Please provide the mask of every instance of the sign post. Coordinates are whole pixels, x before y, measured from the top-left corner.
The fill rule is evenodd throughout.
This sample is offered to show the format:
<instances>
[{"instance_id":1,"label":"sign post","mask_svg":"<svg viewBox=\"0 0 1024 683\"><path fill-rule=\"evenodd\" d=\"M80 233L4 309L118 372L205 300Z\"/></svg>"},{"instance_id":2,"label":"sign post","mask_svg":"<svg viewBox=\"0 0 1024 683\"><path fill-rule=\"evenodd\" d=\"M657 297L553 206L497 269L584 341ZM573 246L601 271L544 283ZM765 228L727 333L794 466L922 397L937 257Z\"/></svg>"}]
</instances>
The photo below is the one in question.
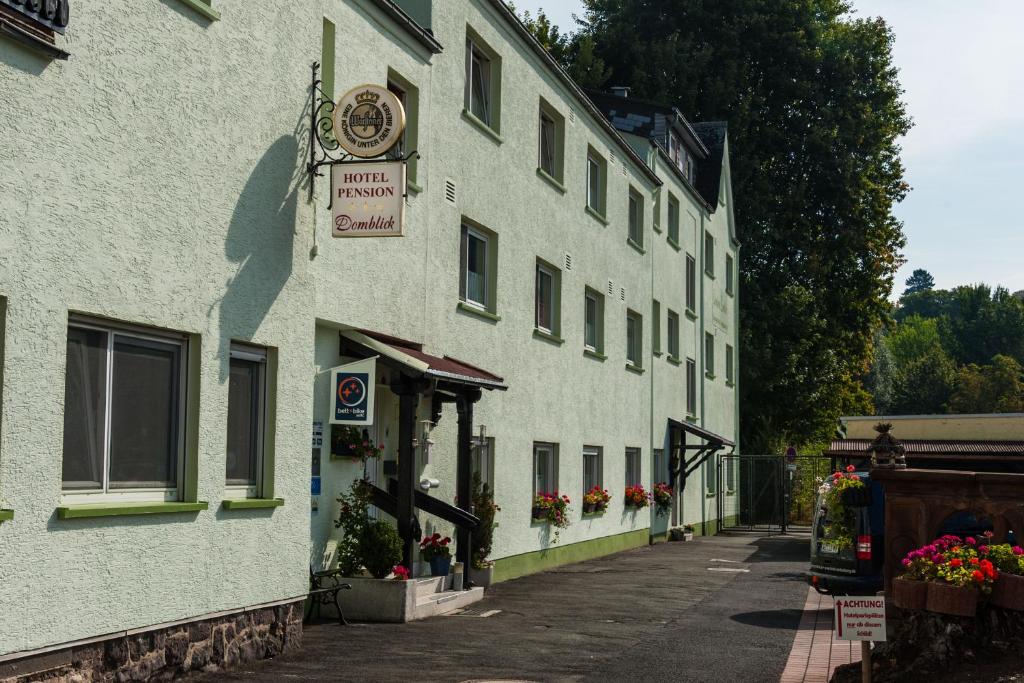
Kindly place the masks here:
<instances>
[{"instance_id":1,"label":"sign post","mask_svg":"<svg viewBox=\"0 0 1024 683\"><path fill-rule=\"evenodd\" d=\"M872 674L871 655L871 641L882 642L887 640L885 598L870 596L859 597L855 596L835 597L835 627L838 640L862 641L862 683L871 683Z\"/></svg>"}]
</instances>

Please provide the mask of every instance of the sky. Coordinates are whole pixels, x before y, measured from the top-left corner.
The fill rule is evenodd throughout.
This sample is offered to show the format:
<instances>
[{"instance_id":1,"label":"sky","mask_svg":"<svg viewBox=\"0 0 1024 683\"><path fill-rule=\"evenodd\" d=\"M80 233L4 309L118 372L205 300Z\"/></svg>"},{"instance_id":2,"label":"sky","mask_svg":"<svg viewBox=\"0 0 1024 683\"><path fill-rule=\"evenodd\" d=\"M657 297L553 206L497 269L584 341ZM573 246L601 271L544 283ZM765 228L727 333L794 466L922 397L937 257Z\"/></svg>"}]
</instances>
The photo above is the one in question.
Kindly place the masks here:
<instances>
[{"instance_id":1,"label":"sky","mask_svg":"<svg viewBox=\"0 0 1024 683\"><path fill-rule=\"evenodd\" d=\"M1024 290L1024 211L1018 210L1024 191L1017 183L1024 182L1024 54L1019 33L1024 23L1024 3L1019 0L978 0L968 3L951 0L851 0L858 17L883 17L895 32L894 58L914 128L901 142L907 182L914 188L894 212L903 223L908 242L903 252L907 262L896 275L893 297L898 297L909 274L918 267L930 271L940 289L980 282L1005 286L1012 291ZM515 0L516 9L535 12L542 7L554 24L564 28L573 27L572 13L582 13L582 3L575 0Z\"/></svg>"}]
</instances>

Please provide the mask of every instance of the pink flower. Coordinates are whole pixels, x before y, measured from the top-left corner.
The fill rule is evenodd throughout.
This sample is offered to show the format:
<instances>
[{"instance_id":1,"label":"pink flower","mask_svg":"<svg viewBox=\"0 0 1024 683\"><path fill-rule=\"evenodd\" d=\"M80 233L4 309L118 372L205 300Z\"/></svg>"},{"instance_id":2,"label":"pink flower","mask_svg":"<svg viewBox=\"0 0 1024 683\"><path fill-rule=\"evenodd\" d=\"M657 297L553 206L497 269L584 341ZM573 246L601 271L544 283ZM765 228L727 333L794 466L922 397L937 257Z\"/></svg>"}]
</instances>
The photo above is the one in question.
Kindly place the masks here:
<instances>
[{"instance_id":1,"label":"pink flower","mask_svg":"<svg viewBox=\"0 0 1024 683\"><path fill-rule=\"evenodd\" d=\"M902 559L902 565L905 567L909 567L911 564L911 560L907 558Z\"/></svg>"},{"instance_id":2,"label":"pink flower","mask_svg":"<svg viewBox=\"0 0 1024 683\"><path fill-rule=\"evenodd\" d=\"M977 545L977 540L973 537L968 537L965 542L972 546Z\"/></svg>"},{"instance_id":3,"label":"pink flower","mask_svg":"<svg viewBox=\"0 0 1024 683\"><path fill-rule=\"evenodd\" d=\"M1012 549L1013 554L1018 556L1023 555L1024 555L1024 549L1020 546L1014 546Z\"/></svg>"}]
</instances>

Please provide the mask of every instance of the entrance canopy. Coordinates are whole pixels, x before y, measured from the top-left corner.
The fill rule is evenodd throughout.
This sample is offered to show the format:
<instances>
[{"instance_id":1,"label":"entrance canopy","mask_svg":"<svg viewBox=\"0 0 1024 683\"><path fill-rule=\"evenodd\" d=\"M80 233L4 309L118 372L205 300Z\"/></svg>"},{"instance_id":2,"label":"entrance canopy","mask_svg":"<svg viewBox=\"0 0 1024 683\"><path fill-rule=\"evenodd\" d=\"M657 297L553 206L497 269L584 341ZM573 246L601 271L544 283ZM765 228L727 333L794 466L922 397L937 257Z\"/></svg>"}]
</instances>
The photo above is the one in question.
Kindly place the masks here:
<instances>
[{"instance_id":1,"label":"entrance canopy","mask_svg":"<svg viewBox=\"0 0 1024 683\"><path fill-rule=\"evenodd\" d=\"M685 421L680 421L669 418L670 441L671 445L670 474L674 483L678 476L681 484L685 488L687 478L692 474L710 457L723 448L735 448L735 443L727 438ZM688 443L687 434L693 437L703 443ZM687 457L687 451L695 451L692 457Z\"/></svg>"},{"instance_id":2,"label":"entrance canopy","mask_svg":"<svg viewBox=\"0 0 1024 683\"><path fill-rule=\"evenodd\" d=\"M344 355L366 356L376 354L411 374L454 384L490 390L507 390L503 378L449 356L437 356L426 353L422 350L422 344L364 329L356 330L341 331L341 350Z\"/></svg>"}]
</instances>

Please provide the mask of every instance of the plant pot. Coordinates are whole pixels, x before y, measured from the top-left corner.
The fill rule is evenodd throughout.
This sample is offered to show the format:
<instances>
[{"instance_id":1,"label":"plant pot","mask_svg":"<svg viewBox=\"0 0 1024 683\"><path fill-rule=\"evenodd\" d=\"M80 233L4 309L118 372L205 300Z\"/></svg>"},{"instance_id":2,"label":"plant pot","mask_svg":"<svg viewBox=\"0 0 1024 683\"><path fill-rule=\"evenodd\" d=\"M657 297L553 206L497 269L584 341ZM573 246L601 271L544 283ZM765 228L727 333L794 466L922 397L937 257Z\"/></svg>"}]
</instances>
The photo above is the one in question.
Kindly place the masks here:
<instances>
[{"instance_id":1,"label":"plant pot","mask_svg":"<svg viewBox=\"0 0 1024 683\"><path fill-rule=\"evenodd\" d=\"M693 541L694 539L694 532L690 531L691 532L684 532L683 535L683 540L687 542Z\"/></svg>"},{"instance_id":2,"label":"plant pot","mask_svg":"<svg viewBox=\"0 0 1024 683\"><path fill-rule=\"evenodd\" d=\"M597 504L587 503L583 504L583 514L590 514L595 512L597 508Z\"/></svg>"},{"instance_id":3,"label":"plant pot","mask_svg":"<svg viewBox=\"0 0 1024 683\"><path fill-rule=\"evenodd\" d=\"M487 587L491 586L493 582L494 565L491 565L484 569L477 569L470 566L468 576L470 581L474 586Z\"/></svg>"},{"instance_id":4,"label":"plant pot","mask_svg":"<svg viewBox=\"0 0 1024 683\"><path fill-rule=\"evenodd\" d=\"M1001 608L1020 611L1024 610L1024 576L1000 573L993 585L991 600L993 605Z\"/></svg>"},{"instance_id":5,"label":"plant pot","mask_svg":"<svg viewBox=\"0 0 1024 683\"><path fill-rule=\"evenodd\" d=\"M945 583L928 581L926 610L937 613L972 618L976 615L979 591L972 587L960 587Z\"/></svg>"},{"instance_id":6,"label":"plant pot","mask_svg":"<svg viewBox=\"0 0 1024 683\"><path fill-rule=\"evenodd\" d=\"M926 608L928 593L928 583L924 581L914 580L898 577L893 580L892 588L893 592L892 598L893 602L897 607L905 609L922 610Z\"/></svg>"},{"instance_id":7,"label":"plant pot","mask_svg":"<svg viewBox=\"0 0 1024 683\"><path fill-rule=\"evenodd\" d=\"M430 559L429 562L431 570L431 576L448 576L451 568L452 559L450 555L448 556L437 556Z\"/></svg>"}]
</instances>

